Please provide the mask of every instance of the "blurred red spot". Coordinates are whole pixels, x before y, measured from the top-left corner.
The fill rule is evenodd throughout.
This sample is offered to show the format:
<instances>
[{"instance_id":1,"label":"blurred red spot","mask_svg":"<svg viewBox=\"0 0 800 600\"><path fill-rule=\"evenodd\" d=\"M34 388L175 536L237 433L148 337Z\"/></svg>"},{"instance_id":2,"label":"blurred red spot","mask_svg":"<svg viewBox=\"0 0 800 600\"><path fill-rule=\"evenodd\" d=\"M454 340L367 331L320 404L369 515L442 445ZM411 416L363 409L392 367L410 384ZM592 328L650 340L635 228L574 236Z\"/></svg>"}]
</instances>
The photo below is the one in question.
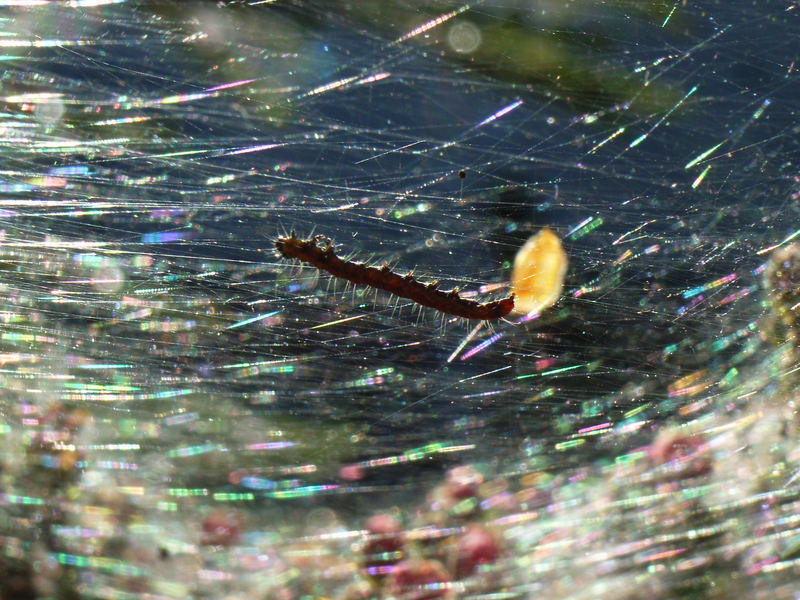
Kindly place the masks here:
<instances>
[{"instance_id":1,"label":"blurred red spot","mask_svg":"<svg viewBox=\"0 0 800 600\"><path fill-rule=\"evenodd\" d=\"M457 561L457 576L463 577L473 573L479 565L493 564L501 554L501 546L492 534L480 525L472 524L460 535L456 543Z\"/></svg>"},{"instance_id":2,"label":"blurred red spot","mask_svg":"<svg viewBox=\"0 0 800 600\"><path fill-rule=\"evenodd\" d=\"M658 435L648 450L649 457L653 463L657 465L671 463L681 470L686 470L688 475L703 475L711 471L713 466L712 460L707 447L705 438L699 434L692 434L684 435L675 431L664 431Z\"/></svg>"},{"instance_id":3,"label":"blurred red spot","mask_svg":"<svg viewBox=\"0 0 800 600\"><path fill-rule=\"evenodd\" d=\"M445 568L439 562L431 560L408 560L400 563L393 569L388 584L389 594L399 600L434 600L442 598L448 598L450 589L447 584L451 581L450 577Z\"/></svg>"},{"instance_id":4,"label":"blurred red spot","mask_svg":"<svg viewBox=\"0 0 800 600\"><path fill-rule=\"evenodd\" d=\"M370 536L367 546L374 549L377 552L389 552L399 550L404 545L403 534L403 528L399 521L390 515L386 514L379 514L369 518L365 524L365 528Z\"/></svg>"},{"instance_id":5,"label":"blurred red spot","mask_svg":"<svg viewBox=\"0 0 800 600\"><path fill-rule=\"evenodd\" d=\"M389 571L389 566L398 562L402 557L402 551L405 543L403 527L399 521L390 515L386 514L377 514L366 521L365 526L368 537L364 544L362 551L363 555L363 563L369 574L376 576L385 576Z\"/></svg>"},{"instance_id":6,"label":"blurred red spot","mask_svg":"<svg viewBox=\"0 0 800 600\"><path fill-rule=\"evenodd\" d=\"M339 472L339 476L343 479L349 481L354 481L362 479L364 476L364 471L360 466L356 465L347 465L340 468Z\"/></svg>"},{"instance_id":7,"label":"blurred red spot","mask_svg":"<svg viewBox=\"0 0 800 600\"><path fill-rule=\"evenodd\" d=\"M453 468L447 472L445 477L446 481L445 485L448 494L452 499L461 500L473 497L477 495L479 486L484 480L482 475L470 465L466 465Z\"/></svg>"},{"instance_id":8,"label":"blurred red spot","mask_svg":"<svg viewBox=\"0 0 800 600\"><path fill-rule=\"evenodd\" d=\"M202 543L206 545L230 546L238 543L240 536L240 520L234 513L219 509L214 509L209 512L203 520L202 525Z\"/></svg>"}]
</instances>

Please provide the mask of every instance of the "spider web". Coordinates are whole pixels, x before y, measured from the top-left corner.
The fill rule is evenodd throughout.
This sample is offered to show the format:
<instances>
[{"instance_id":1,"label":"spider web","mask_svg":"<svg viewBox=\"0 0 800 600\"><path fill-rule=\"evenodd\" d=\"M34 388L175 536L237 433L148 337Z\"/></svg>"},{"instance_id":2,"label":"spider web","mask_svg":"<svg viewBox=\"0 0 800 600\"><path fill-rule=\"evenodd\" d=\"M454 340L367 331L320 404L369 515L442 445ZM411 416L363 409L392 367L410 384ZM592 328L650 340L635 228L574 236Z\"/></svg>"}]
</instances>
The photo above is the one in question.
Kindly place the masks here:
<instances>
[{"instance_id":1,"label":"spider web","mask_svg":"<svg viewBox=\"0 0 800 600\"><path fill-rule=\"evenodd\" d=\"M796 3L618 2L611 5L585 0L566 7L554 2L196 3L6 3L0 184L3 456L2 525L6 593L22 597L141 598L347 597L358 584L363 520L378 510L393 510L409 529L464 527L464 516L437 521L426 495L456 465L471 465L485 477L480 514L468 517L502 538L503 556L493 568L454 583L449 593L488 598L723 598L745 588L751 597L792 598L797 571L795 386L796 336L762 282L774 250L788 247L798 232ZM462 296L485 301L505 296L516 249L545 225L561 236L571 264L560 302L531 321L468 322L338 279L277 255L273 241L290 232L331 237L338 254L460 289ZM691 476L653 458L654 440L669 430L700 440L714 467ZM447 545L423 552L446 563Z\"/></svg>"}]
</instances>

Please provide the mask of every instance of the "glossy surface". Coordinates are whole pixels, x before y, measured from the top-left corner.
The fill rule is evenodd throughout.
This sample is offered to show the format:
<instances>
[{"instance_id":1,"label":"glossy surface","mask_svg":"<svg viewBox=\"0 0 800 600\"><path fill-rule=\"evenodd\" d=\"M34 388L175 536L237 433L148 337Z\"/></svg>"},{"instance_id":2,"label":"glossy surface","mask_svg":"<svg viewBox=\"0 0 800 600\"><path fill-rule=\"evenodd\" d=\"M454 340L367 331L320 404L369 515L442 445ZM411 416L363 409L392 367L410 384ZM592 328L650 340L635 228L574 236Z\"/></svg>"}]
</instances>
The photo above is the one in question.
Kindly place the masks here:
<instances>
[{"instance_id":1,"label":"glossy surface","mask_svg":"<svg viewBox=\"0 0 800 600\"><path fill-rule=\"evenodd\" d=\"M512 290L515 295L514 314L522 314L539 313L553 305L561 295L568 264L568 259L558 236L551 230L546 227L529 239L516 254L512 274Z\"/></svg>"}]
</instances>

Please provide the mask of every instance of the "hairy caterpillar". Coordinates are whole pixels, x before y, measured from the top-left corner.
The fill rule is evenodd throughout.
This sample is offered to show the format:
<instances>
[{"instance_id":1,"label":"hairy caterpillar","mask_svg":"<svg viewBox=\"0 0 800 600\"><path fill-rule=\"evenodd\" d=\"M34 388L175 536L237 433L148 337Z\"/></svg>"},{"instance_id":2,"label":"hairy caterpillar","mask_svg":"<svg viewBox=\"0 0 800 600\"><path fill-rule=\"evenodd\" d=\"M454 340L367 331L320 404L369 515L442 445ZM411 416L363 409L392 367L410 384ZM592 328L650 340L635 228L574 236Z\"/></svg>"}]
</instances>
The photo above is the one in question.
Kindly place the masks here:
<instances>
[{"instance_id":1,"label":"hairy caterpillar","mask_svg":"<svg viewBox=\"0 0 800 600\"><path fill-rule=\"evenodd\" d=\"M469 319L488 320L501 318L510 313L514 307L514 294L497 301L481 303L459 297L458 289L446 291L437 289L437 282L425 284L416 281L410 274L400 275L393 273L387 264L379 268L369 266L340 258L335 253L330 239L324 236L318 235L306 240L300 239L293 232L290 237L279 237L275 243L278 252L285 257L301 260L329 273L358 285L364 285L387 291L397 296L409 299L421 305L432 308L444 313Z\"/></svg>"}]
</instances>

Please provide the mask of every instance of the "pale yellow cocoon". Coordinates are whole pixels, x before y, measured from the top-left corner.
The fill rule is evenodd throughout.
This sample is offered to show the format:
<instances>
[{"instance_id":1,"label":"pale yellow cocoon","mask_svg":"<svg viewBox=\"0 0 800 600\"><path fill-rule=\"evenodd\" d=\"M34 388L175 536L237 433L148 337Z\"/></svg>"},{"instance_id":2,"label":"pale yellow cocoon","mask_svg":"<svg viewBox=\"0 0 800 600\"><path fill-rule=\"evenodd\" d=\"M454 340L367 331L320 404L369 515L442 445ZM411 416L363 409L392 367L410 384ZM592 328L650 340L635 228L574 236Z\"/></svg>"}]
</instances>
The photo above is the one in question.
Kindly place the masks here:
<instances>
[{"instance_id":1,"label":"pale yellow cocoon","mask_svg":"<svg viewBox=\"0 0 800 600\"><path fill-rule=\"evenodd\" d=\"M562 293L564 279L569 261L559 238L553 231L545 227L541 231L529 238L515 256L511 278L512 290L515 296L514 314L522 314L539 313L554 304Z\"/></svg>"}]
</instances>

